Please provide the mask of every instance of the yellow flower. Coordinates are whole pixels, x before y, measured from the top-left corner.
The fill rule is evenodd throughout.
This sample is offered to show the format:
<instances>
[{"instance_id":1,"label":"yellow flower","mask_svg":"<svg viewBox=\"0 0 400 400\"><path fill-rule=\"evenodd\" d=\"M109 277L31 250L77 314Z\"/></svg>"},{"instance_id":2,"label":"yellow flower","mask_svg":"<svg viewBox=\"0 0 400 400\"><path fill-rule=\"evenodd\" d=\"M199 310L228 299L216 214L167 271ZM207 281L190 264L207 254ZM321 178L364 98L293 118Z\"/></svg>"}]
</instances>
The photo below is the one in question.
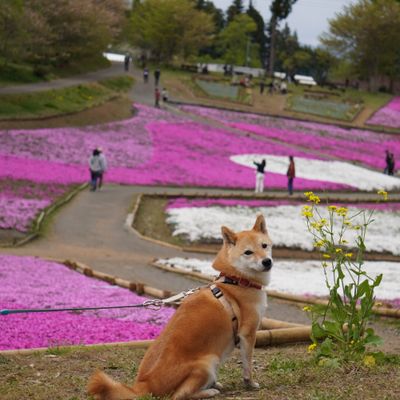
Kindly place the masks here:
<instances>
[{"instance_id":1,"label":"yellow flower","mask_svg":"<svg viewBox=\"0 0 400 400\"><path fill-rule=\"evenodd\" d=\"M383 190L380 190L376 193L382 196L384 201L387 201L388 199L388 194L387 192Z\"/></svg>"},{"instance_id":2,"label":"yellow flower","mask_svg":"<svg viewBox=\"0 0 400 400\"><path fill-rule=\"evenodd\" d=\"M322 258L329 259L332 257L330 255L325 253L326 254L321 255L324 257Z\"/></svg>"},{"instance_id":3,"label":"yellow flower","mask_svg":"<svg viewBox=\"0 0 400 400\"><path fill-rule=\"evenodd\" d=\"M318 248L323 246L324 245L324 241L323 240L319 240L315 242L314 241L314 246Z\"/></svg>"},{"instance_id":4,"label":"yellow flower","mask_svg":"<svg viewBox=\"0 0 400 400\"><path fill-rule=\"evenodd\" d=\"M323 226L327 224L327 220L324 218L323 217L320 221L320 222Z\"/></svg>"},{"instance_id":5,"label":"yellow flower","mask_svg":"<svg viewBox=\"0 0 400 400\"><path fill-rule=\"evenodd\" d=\"M328 264L326 262L322 262L322 264L323 268L329 267L328 266Z\"/></svg>"},{"instance_id":6,"label":"yellow flower","mask_svg":"<svg viewBox=\"0 0 400 400\"><path fill-rule=\"evenodd\" d=\"M336 211L337 210L337 206L331 205L327 207L329 208L328 209L331 211Z\"/></svg>"},{"instance_id":7,"label":"yellow flower","mask_svg":"<svg viewBox=\"0 0 400 400\"><path fill-rule=\"evenodd\" d=\"M353 253L347 253L346 252L345 257L350 258L353 256Z\"/></svg>"},{"instance_id":8,"label":"yellow flower","mask_svg":"<svg viewBox=\"0 0 400 400\"><path fill-rule=\"evenodd\" d=\"M343 239L341 240L341 244L346 244L349 242L347 240Z\"/></svg>"},{"instance_id":9,"label":"yellow flower","mask_svg":"<svg viewBox=\"0 0 400 400\"><path fill-rule=\"evenodd\" d=\"M308 218L314 217L313 216L312 209L311 207L306 205L302 209L302 215Z\"/></svg>"},{"instance_id":10,"label":"yellow flower","mask_svg":"<svg viewBox=\"0 0 400 400\"><path fill-rule=\"evenodd\" d=\"M314 343L308 346L308 352L310 353L314 351L317 346L318 345Z\"/></svg>"},{"instance_id":11,"label":"yellow flower","mask_svg":"<svg viewBox=\"0 0 400 400\"><path fill-rule=\"evenodd\" d=\"M351 221L347 220L344 220L343 223L347 226L352 226L352 225Z\"/></svg>"},{"instance_id":12,"label":"yellow flower","mask_svg":"<svg viewBox=\"0 0 400 400\"><path fill-rule=\"evenodd\" d=\"M320 203L320 198L312 192L306 192L304 193L305 195L308 199L308 201L312 202L316 204Z\"/></svg>"},{"instance_id":13,"label":"yellow flower","mask_svg":"<svg viewBox=\"0 0 400 400\"><path fill-rule=\"evenodd\" d=\"M304 311L308 312L311 311L311 307L309 306L304 306L303 308L303 312Z\"/></svg>"},{"instance_id":14,"label":"yellow flower","mask_svg":"<svg viewBox=\"0 0 400 400\"><path fill-rule=\"evenodd\" d=\"M376 361L374 356L370 355L366 355L363 360L363 364L368 367L374 367L376 365Z\"/></svg>"},{"instance_id":15,"label":"yellow flower","mask_svg":"<svg viewBox=\"0 0 400 400\"><path fill-rule=\"evenodd\" d=\"M341 248L337 248L335 249L336 253L342 253L342 249Z\"/></svg>"},{"instance_id":16,"label":"yellow flower","mask_svg":"<svg viewBox=\"0 0 400 400\"><path fill-rule=\"evenodd\" d=\"M347 215L348 211L349 210L345 207L341 207L337 209L336 212L339 216L345 217Z\"/></svg>"}]
</instances>

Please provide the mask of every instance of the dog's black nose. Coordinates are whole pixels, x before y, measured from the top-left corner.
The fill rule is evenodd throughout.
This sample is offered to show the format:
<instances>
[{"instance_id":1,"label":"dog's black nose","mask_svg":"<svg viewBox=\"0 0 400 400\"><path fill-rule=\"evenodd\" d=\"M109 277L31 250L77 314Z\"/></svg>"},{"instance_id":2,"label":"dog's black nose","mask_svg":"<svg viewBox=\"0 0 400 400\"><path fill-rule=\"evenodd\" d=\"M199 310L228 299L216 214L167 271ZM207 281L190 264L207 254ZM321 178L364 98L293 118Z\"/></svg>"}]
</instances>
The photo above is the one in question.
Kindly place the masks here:
<instances>
[{"instance_id":1,"label":"dog's black nose","mask_svg":"<svg viewBox=\"0 0 400 400\"><path fill-rule=\"evenodd\" d=\"M264 270L267 271L269 271L271 269L272 265L272 260L270 258L266 258L262 260L262 265L264 266Z\"/></svg>"}]
</instances>

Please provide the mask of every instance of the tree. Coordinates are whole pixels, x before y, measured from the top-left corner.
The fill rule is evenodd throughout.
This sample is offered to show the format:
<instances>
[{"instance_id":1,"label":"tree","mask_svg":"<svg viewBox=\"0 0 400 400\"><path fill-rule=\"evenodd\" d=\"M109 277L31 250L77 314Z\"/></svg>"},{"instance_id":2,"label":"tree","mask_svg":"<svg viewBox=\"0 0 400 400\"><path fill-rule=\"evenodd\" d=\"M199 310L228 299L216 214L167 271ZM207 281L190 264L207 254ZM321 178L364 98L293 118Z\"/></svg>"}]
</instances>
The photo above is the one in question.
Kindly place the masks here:
<instances>
[{"instance_id":1,"label":"tree","mask_svg":"<svg viewBox=\"0 0 400 400\"><path fill-rule=\"evenodd\" d=\"M189 56L197 53L199 50L210 42L211 36L215 28L212 17L204 12L197 10L194 3L188 0L145 0L134 8L131 19L132 29L132 43L144 51L150 51L153 57L158 61L170 62L176 55L184 60Z\"/></svg>"},{"instance_id":2,"label":"tree","mask_svg":"<svg viewBox=\"0 0 400 400\"><path fill-rule=\"evenodd\" d=\"M234 18L238 15L242 14L244 11L243 0L233 0L231 7L230 5L227 11L227 23L228 23L232 22Z\"/></svg>"},{"instance_id":3,"label":"tree","mask_svg":"<svg viewBox=\"0 0 400 400\"><path fill-rule=\"evenodd\" d=\"M361 0L356 3L345 7L334 19L330 20L329 31L321 36L320 40L327 50L337 57L349 61L350 72L370 82L370 89L377 89L372 86L372 78L383 75L389 79L391 90L395 79L400 77L400 53L398 44L400 40L400 3L392 0Z\"/></svg>"},{"instance_id":4,"label":"tree","mask_svg":"<svg viewBox=\"0 0 400 400\"><path fill-rule=\"evenodd\" d=\"M224 14L223 10L217 8L211 0L196 0L196 9L204 12L212 17L215 27L215 29L212 36L215 37L224 29L225 25L225 21ZM199 51L199 55L202 57L213 59L221 57L221 53L218 49L216 41L210 41L210 44L201 48Z\"/></svg>"},{"instance_id":5,"label":"tree","mask_svg":"<svg viewBox=\"0 0 400 400\"><path fill-rule=\"evenodd\" d=\"M256 24L256 30L251 36L253 42L259 44L259 58L262 66L265 62L266 50L266 46L267 38L265 34L265 24L263 18L259 12L253 7L252 1L250 1L248 10L247 10L246 14L252 18Z\"/></svg>"},{"instance_id":6,"label":"tree","mask_svg":"<svg viewBox=\"0 0 400 400\"><path fill-rule=\"evenodd\" d=\"M4 0L0 2L0 53L3 58L3 63L6 64L10 61L18 61L21 57L23 38L23 27L25 23L23 11L23 5L22 0Z\"/></svg>"},{"instance_id":7,"label":"tree","mask_svg":"<svg viewBox=\"0 0 400 400\"><path fill-rule=\"evenodd\" d=\"M225 61L227 64L243 65L247 64L249 54L249 50L256 54L258 53L258 45L253 45L251 50L249 48L251 36L257 29L256 23L247 14L239 14L233 19L221 33L219 37L219 44L223 52Z\"/></svg>"},{"instance_id":8,"label":"tree","mask_svg":"<svg viewBox=\"0 0 400 400\"><path fill-rule=\"evenodd\" d=\"M274 71L275 55L275 50L276 32L280 21L286 19L290 13L293 5L297 0L273 0L273 1L270 7L271 14L270 25L270 37L269 56L269 60L268 67L269 73L272 77Z\"/></svg>"},{"instance_id":9,"label":"tree","mask_svg":"<svg viewBox=\"0 0 400 400\"><path fill-rule=\"evenodd\" d=\"M80 0L78 4L75 0L66 0L54 2L46 0L30 0L24 2L24 10L25 16L29 23L24 27L27 39L25 44L28 60L36 65L50 64L60 66L100 56L102 53L118 34L124 14L123 3L119 0Z\"/></svg>"}]
</instances>

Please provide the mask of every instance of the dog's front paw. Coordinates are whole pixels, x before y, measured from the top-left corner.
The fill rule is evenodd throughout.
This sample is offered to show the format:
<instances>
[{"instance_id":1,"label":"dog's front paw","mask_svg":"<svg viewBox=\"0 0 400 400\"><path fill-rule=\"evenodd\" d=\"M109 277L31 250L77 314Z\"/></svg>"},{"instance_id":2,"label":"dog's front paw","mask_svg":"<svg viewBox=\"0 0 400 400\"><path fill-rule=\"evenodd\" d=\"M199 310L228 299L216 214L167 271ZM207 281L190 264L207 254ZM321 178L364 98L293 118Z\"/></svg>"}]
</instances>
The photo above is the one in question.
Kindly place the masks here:
<instances>
[{"instance_id":1,"label":"dog's front paw","mask_svg":"<svg viewBox=\"0 0 400 400\"><path fill-rule=\"evenodd\" d=\"M214 388L218 390L223 390L223 385L219 382L214 382L214 385L213 383L212 388Z\"/></svg>"},{"instance_id":2,"label":"dog's front paw","mask_svg":"<svg viewBox=\"0 0 400 400\"><path fill-rule=\"evenodd\" d=\"M244 382L245 386L251 389L255 389L256 390L260 388L260 385L256 382L249 379L244 379Z\"/></svg>"}]
</instances>

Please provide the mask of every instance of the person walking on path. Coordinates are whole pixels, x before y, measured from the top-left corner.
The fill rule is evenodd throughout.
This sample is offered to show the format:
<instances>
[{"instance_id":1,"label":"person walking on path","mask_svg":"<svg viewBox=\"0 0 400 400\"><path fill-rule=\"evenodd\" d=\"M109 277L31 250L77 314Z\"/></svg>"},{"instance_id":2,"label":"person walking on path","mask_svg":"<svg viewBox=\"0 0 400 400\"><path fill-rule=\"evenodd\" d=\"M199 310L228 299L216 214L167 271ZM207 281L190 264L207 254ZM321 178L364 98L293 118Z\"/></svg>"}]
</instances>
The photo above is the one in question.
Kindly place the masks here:
<instances>
[{"instance_id":1,"label":"person walking on path","mask_svg":"<svg viewBox=\"0 0 400 400\"><path fill-rule=\"evenodd\" d=\"M160 106L160 98L161 96L160 91L157 86L155 89L155 107L159 108Z\"/></svg>"},{"instance_id":2,"label":"person walking on path","mask_svg":"<svg viewBox=\"0 0 400 400\"><path fill-rule=\"evenodd\" d=\"M388 175L392 176L394 175L395 163L394 155L393 153L389 153L388 162L388 166L387 164L388 170Z\"/></svg>"},{"instance_id":3,"label":"person walking on path","mask_svg":"<svg viewBox=\"0 0 400 400\"><path fill-rule=\"evenodd\" d=\"M295 165L293 156L289 156L289 164L287 172L288 182L288 191L289 195L292 195L293 193L293 181L295 177Z\"/></svg>"},{"instance_id":4,"label":"person walking on path","mask_svg":"<svg viewBox=\"0 0 400 400\"><path fill-rule=\"evenodd\" d=\"M158 68L154 71L155 85L156 86L158 86L161 73L159 68Z\"/></svg>"},{"instance_id":5,"label":"person walking on path","mask_svg":"<svg viewBox=\"0 0 400 400\"><path fill-rule=\"evenodd\" d=\"M101 189L103 184L103 178L104 174L107 169L107 161L105 156L103 152L101 147L100 147L96 150L98 150L100 159L101 159L102 169L99 173L98 188L99 189Z\"/></svg>"},{"instance_id":6,"label":"person walking on path","mask_svg":"<svg viewBox=\"0 0 400 400\"><path fill-rule=\"evenodd\" d=\"M264 189L264 179L265 171L266 161L264 158L260 163L253 161L253 164L256 165L256 178L255 193L262 193Z\"/></svg>"},{"instance_id":7,"label":"person walking on path","mask_svg":"<svg viewBox=\"0 0 400 400\"><path fill-rule=\"evenodd\" d=\"M126 54L124 58L124 68L127 73L129 71L129 67L130 61L131 58L129 54Z\"/></svg>"},{"instance_id":8,"label":"person walking on path","mask_svg":"<svg viewBox=\"0 0 400 400\"><path fill-rule=\"evenodd\" d=\"M384 174L388 174L389 172L389 166L391 161L390 158L390 154L389 150L385 150L385 165Z\"/></svg>"},{"instance_id":9,"label":"person walking on path","mask_svg":"<svg viewBox=\"0 0 400 400\"><path fill-rule=\"evenodd\" d=\"M161 95L163 102L166 102L164 103L168 102L169 98L169 96L168 92L166 88L163 88L161 92Z\"/></svg>"},{"instance_id":10,"label":"person walking on path","mask_svg":"<svg viewBox=\"0 0 400 400\"><path fill-rule=\"evenodd\" d=\"M93 150L93 151L92 155L89 160L89 164L91 179L90 184L91 186L90 191L96 191L98 182L99 178L100 180L101 171L105 170L101 156L100 158L100 153L98 149Z\"/></svg>"},{"instance_id":11,"label":"person walking on path","mask_svg":"<svg viewBox=\"0 0 400 400\"><path fill-rule=\"evenodd\" d=\"M261 81L260 84L260 94L263 94L265 87L265 81Z\"/></svg>"},{"instance_id":12,"label":"person walking on path","mask_svg":"<svg viewBox=\"0 0 400 400\"><path fill-rule=\"evenodd\" d=\"M144 83L148 83L149 71L147 67L146 66L143 70L143 75Z\"/></svg>"}]
</instances>

